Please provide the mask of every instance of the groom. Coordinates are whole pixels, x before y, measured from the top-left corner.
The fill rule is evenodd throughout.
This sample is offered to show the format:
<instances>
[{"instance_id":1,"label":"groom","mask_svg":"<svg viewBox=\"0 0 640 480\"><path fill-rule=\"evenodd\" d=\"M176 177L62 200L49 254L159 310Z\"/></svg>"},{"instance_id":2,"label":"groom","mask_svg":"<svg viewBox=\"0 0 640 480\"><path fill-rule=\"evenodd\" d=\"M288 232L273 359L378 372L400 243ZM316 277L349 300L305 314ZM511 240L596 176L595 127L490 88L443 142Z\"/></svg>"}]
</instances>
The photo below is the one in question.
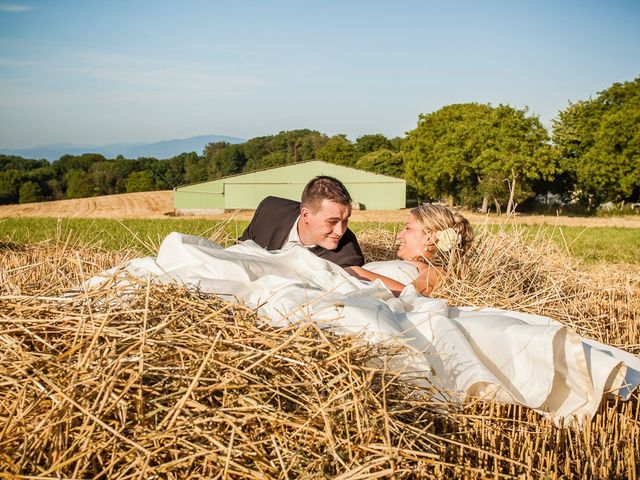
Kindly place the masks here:
<instances>
[{"instance_id":1,"label":"groom","mask_svg":"<svg viewBox=\"0 0 640 480\"><path fill-rule=\"evenodd\" d=\"M305 247L318 256L344 267L364 264L363 255L355 235L347 227L351 211L351 198L345 186L338 179L328 176L316 176L304 188L300 202L272 196L266 197L259 205L250 223L238 240L242 241L251 239L267 250L276 250L286 248L296 244Z\"/></svg>"}]
</instances>

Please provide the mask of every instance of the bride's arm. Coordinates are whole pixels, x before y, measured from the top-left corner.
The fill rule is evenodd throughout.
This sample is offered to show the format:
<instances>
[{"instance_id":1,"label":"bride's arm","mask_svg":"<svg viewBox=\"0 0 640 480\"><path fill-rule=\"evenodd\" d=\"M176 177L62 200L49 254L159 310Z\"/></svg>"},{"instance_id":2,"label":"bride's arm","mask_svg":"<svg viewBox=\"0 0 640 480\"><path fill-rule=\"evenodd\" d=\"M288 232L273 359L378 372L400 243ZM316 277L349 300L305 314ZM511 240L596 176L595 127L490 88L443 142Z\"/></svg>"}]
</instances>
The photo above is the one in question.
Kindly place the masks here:
<instances>
[{"instance_id":1,"label":"bride's arm","mask_svg":"<svg viewBox=\"0 0 640 480\"><path fill-rule=\"evenodd\" d=\"M440 268L428 265L420 269L420 274L412 283L419 293L424 296L428 296L435 287L441 277L443 272Z\"/></svg>"},{"instance_id":2,"label":"bride's arm","mask_svg":"<svg viewBox=\"0 0 640 480\"><path fill-rule=\"evenodd\" d=\"M418 277L411 283L421 295L428 296L434 288L442 275L442 269L422 263L418 267L420 272ZM379 279L387 286L395 296L399 295L406 285L391 278L370 271L358 266L345 267L345 271L362 280L367 280L372 281Z\"/></svg>"},{"instance_id":3,"label":"bride's arm","mask_svg":"<svg viewBox=\"0 0 640 480\"><path fill-rule=\"evenodd\" d=\"M370 271L358 266L351 266L344 269L352 275L362 280L367 280L372 281L379 279L388 287L395 296L398 296L405 286L404 284L388 277Z\"/></svg>"}]
</instances>

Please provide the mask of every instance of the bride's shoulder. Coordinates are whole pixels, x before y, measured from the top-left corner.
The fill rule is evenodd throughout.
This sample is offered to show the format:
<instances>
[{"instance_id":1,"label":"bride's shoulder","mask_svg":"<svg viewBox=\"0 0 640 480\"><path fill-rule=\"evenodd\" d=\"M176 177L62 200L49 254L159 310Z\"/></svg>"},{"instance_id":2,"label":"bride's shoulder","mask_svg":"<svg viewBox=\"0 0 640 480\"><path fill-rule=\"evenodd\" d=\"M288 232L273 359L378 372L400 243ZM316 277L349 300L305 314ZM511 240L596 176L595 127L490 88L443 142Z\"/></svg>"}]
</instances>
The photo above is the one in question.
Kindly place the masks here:
<instances>
[{"instance_id":1,"label":"bride's shoulder","mask_svg":"<svg viewBox=\"0 0 640 480\"><path fill-rule=\"evenodd\" d=\"M413 260L404 260L404 262L408 263L415 266L420 272L424 271L427 267L428 269L428 264L427 264L424 262Z\"/></svg>"},{"instance_id":2,"label":"bride's shoulder","mask_svg":"<svg viewBox=\"0 0 640 480\"><path fill-rule=\"evenodd\" d=\"M404 264L411 263L403 260L396 259L394 260L385 260L368 262L363 265L363 268L368 268L389 267L393 268L394 267L398 267Z\"/></svg>"},{"instance_id":3,"label":"bride's shoulder","mask_svg":"<svg viewBox=\"0 0 640 480\"><path fill-rule=\"evenodd\" d=\"M442 268L421 261L409 260L405 260L405 262L410 264L416 267L418 271L419 275L421 275L426 272L430 271L434 271L441 272Z\"/></svg>"}]
</instances>

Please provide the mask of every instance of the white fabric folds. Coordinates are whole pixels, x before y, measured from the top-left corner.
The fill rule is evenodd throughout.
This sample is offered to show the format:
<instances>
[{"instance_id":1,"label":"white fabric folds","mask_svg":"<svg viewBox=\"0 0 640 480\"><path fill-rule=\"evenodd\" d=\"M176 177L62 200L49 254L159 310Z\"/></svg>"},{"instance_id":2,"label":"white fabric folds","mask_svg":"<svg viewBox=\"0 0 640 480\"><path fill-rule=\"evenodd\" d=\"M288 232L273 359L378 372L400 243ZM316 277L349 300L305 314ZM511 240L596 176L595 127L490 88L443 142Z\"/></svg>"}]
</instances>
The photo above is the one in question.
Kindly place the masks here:
<instances>
[{"instance_id":1,"label":"white fabric folds","mask_svg":"<svg viewBox=\"0 0 640 480\"><path fill-rule=\"evenodd\" d=\"M173 232L165 238L156 258L148 257L131 260L125 267L130 274L160 282L178 282L243 303L256 310L262 318L277 326L302 320L312 320L341 334L361 334L370 342L396 340L408 347L406 355L397 359L393 368L402 369L404 379L426 385L432 384L459 399L480 397L490 400L522 404L551 417L557 423L578 425L594 415L604 395L617 394L626 399L640 383L640 358L612 347L579 337L572 329L547 317L494 309L449 308L446 301L419 296L412 286L407 286L398 299L379 281L368 283L351 276L338 266L315 256L300 246L269 253L250 240L225 249L202 238ZM112 277L118 269L113 269L88 281L84 286L90 288Z\"/></svg>"}]
</instances>

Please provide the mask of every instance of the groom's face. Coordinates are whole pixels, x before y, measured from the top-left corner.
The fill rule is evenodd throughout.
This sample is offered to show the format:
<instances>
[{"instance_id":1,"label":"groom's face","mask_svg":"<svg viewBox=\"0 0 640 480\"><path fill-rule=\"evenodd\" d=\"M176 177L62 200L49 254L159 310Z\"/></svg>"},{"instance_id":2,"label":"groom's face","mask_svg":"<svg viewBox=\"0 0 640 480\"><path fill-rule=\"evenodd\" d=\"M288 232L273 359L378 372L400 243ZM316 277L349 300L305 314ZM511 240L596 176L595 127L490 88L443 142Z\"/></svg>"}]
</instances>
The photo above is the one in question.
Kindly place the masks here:
<instances>
[{"instance_id":1,"label":"groom's face","mask_svg":"<svg viewBox=\"0 0 640 480\"><path fill-rule=\"evenodd\" d=\"M347 230L348 222L351 212L350 206L339 204L330 200L324 199L316 210L303 206L301 209L300 221L298 226L300 239L304 245L318 245L330 250L336 249L341 238Z\"/></svg>"}]
</instances>

